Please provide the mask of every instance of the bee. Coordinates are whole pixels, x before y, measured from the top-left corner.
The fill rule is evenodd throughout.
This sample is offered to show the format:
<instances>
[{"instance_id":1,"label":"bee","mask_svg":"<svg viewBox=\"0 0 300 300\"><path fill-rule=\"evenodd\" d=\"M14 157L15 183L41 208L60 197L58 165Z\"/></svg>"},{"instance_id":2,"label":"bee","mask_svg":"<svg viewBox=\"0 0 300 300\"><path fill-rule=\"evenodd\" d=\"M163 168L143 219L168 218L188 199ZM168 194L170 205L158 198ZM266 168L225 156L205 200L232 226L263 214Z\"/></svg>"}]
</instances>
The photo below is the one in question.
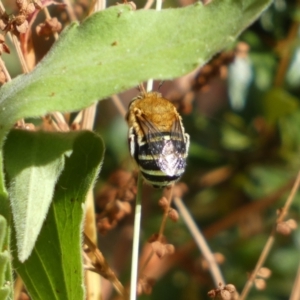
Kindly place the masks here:
<instances>
[{"instance_id":1,"label":"bee","mask_svg":"<svg viewBox=\"0 0 300 300\"><path fill-rule=\"evenodd\" d=\"M156 188L169 186L178 180L184 172L186 166L186 162L189 146L189 135L185 133L181 117L172 103L166 99L164 99L160 93L142 91L139 96L133 99L130 104L126 117L129 127L129 133L128 133L130 153L137 163L144 179Z\"/></svg>"}]
</instances>

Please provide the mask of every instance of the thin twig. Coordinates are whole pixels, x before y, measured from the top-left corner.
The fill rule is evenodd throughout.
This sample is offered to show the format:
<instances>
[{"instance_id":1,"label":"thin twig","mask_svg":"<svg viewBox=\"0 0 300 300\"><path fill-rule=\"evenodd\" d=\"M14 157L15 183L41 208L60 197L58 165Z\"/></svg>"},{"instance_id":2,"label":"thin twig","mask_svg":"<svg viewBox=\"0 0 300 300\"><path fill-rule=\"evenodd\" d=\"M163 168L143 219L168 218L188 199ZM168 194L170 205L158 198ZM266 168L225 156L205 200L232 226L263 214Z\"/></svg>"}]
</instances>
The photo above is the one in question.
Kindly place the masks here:
<instances>
[{"instance_id":1,"label":"thin twig","mask_svg":"<svg viewBox=\"0 0 300 300\"><path fill-rule=\"evenodd\" d=\"M155 0L147 0L146 4L144 5L144 9L147 10L148 9L153 5L154 1Z\"/></svg>"},{"instance_id":2,"label":"thin twig","mask_svg":"<svg viewBox=\"0 0 300 300\"><path fill-rule=\"evenodd\" d=\"M283 47L284 49L277 70L275 78L274 84L277 88L283 85L285 79L285 75L290 61L291 52L289 48L291 47ZM294 42L296 35L297 37L299 26L299 22L295 21L291 26L286 40L285 43L289 43ZM298 2L298 8L300 4Z\"/></svg>"},{"instance_id":3,"label":"thin twig","mask_svg":"<svg viewBox=\"0 0 300 300\"><path fill-rule=\"evenodd\" d=\"M6 78L8 82L11 81L11 77L8 71L4 62L0 56L0 66L3 72L4 73Z\"/></svg>"},{"instance_id":4,"label":"thin twig","mask_svg":"<svg viewBox=\"0 0 300 300\"><path fill-rule=\"evenodd\" d=\"M92 130L94 125L95 118L97 105L96 102L89 107L83 110L82 117L81 129L90 130Z\"/></svg>"},{"instance_id":5,"label":"thin twig","mask_svg":"<svg viewBox=\"0 0 300 300\"><path fill-rule=\"evenodd\" d=\"M56 121L56 125L58 126L58 131L61 131L66 132L70 130L69 126L64 117L62 114L63 113L58 112L54 112L51 114L55 121Z\"/></svg>"},{"instance_id":6,"label":"thin twig","mask_svg":"<svg viewBox=\"0 0 300 300\"><path fill-rule=\"evenodd\" d=\"M160 224L159 233L158 231L158 236L157 240L159 241L162 239L165 228L166 222L168 218L168 212L169 212L172 200L173 188L173 184L169 190L169 194L167 198L168 202L167 206L168 207L164 208L164 212L162 220ZM154 254L153 248L150 253L146 259L145 260L144 264L140 267L139 274L141 275L149 263L152 258Z\"/></svg>"},{"instance_id":7,"label":"thin twig","mask_svg":"<svg viewBox=\"0 0 300 300\"><path fill-rule=\"evenodd\" d=\"M199 249L208 263L210 272L215 283L215 287L218 288L220 284L224 285L225 281L222 275L218 265L213 254L210 249L203 235L199 229L185 206L182 201L180 197L174 197L173 201L177 208L186 225L190 231Z\"/></svg>"},{"instance_id":8,"label":"thin twig","mask_svg":"<svg viewBox=\"0 0 300 300\"><path fill-rule=\"evenodd\" d=\"M16 49L22 68L23 72L24 73L26 74L29 73L29 69L28 67L22 51L20 45L18 38L14 35L12 35L12 40Z\"/></svg>"},{"instance_id":9,"label":"thin twig","mask_svg":"<svg viewBox=\"0 0 300 300\"><path fill-rule=\"evenodd\" d=\"M85 233L84 235L84 242L89 248L93 253L97 260L97 264L95 266L95 271L98 271L99 274L105 278L111 281L114 287L119 294L123 296L125 295L125 290L122 284L118 279L115 274L111 269L108 264L103 255L97 247L90 239Z\"/></svg>"},{"instance_id":10,"label":"thin twig","mask_svg":"<svg viewBox=\"0 0 300 300\"><path fill-rule=\"evenodd\" d=\"M117 95L112 95L111 98L113 101L113 102L121 116L125 117L126 113L126 111L122 102L121 101L119 96Z\"/></svg>"},{"instance_id":11,"label":"thin twig","mask_svg":"<svg viewBox=\"0 0 300 300\"><path fill-rule=\"evenodd\" d=\"M300 264L299 264L297 273L296 277L291 294L290 299L288 300L299 300L300 298Z\"/></svg>"},{"instance_id":12,"label":"thin twig","mask_svg":"<svg viewBox=\"0 0 300 300\"><path fill-rule=\"evenodd\" d=\"M141 213L142 189L142 177L140 173L139 172L137 187L138 193L137 191L135 210L134 226L133 243L132 257L131 266L131 272L130 293L130 300L134 300L136 299L137 289L138 267L139 248L140 234L141 217Z\"/></svg>"},{"instance_id":13,"label":"thin twig","mask_svg":"<svg viewBox=\"0 0 300 300\"><path fill-rule=\"evenodd\" d=\"M161 240L162 236L163 238L163 233L165 229L166 224L168 217L170 208L172 201L173 190L174 186L173 185L169 188L167 188L168 194L167 201L168 199L168 204L166 208L165 207L164 212L160 227L158 236L158 240Z\"/></svg>"},{"instance_id":14,"label":"thin twig","mask_svg":"<svg viewBox=\"0 0 300 300\"><path fill-rule=\"evenodd\" d=\"M64 0L62 1L66 4L66 8L69 18L72 22L77 21L77 19L72 6L71 2L68 0Z\"/></svg>"},{"instance_id":15,"label":"thin twig","mask_svg":"<svg viewBox=\"0 0 300 300\"><path fill-rule=\"evenodd\" d=\"M249 204L237 209L222 219L216 222L207 228L202 231L206 239L210 239L222 231L226 230L238 223L242 216L249 214L255 214L260 213L269 207L285 194L288 191L292 188L295 178L291 179L281 187L266 197L257 199ZM154 274L156 279L169 271L171 268L184 262L191 252L195 249L196 245L194 240L192 240L183 246L176 250L175 254L171 256L167 256L164 261L163 268L161 265L159 268L159 272Z\"/></svg>"},{"instance_id":16,"label":"thin twig","mask_svg":"<svg viewBox=\"0 0 300 300\"><path fill-rule=\"evenodd\" d=\"M276 231L275 227L271 233L267 241L261 254L254 270L249 277L248 281L246 283L239 300L245 300L252 286L258 272L264 264L267 257L274 243ZM282 222L287 213L292 202L295 196L300 184L300 171L298 174L295 182L288 198L283 208L280 213L279 217L277 219L277 223Z\"/></svg>"},{"instance_id":17,"label":"thin twig","mask_svg":"<svg viewBox=\"0 0 300 300\"><path fill-rule=\"evenodd\" d=\"M23 282L20 276L18 274L14 284L14 300L19 300L21 294L24 286Z\"/></svg>"}]
</instances>

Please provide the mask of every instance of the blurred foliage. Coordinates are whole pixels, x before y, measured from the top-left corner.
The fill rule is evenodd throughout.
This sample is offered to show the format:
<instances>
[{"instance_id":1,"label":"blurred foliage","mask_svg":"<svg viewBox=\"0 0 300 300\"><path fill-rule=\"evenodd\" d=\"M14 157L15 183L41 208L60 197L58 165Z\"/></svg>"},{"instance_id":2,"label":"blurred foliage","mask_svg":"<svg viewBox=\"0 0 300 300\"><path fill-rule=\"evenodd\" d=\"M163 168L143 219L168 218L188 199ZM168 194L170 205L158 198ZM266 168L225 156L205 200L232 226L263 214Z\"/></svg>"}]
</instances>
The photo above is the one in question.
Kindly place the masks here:
<instances>
[{"instance_id":1,"label":"blurred foliage","mask_svg":"<svg viewBox=\"0 0 300 300\"><path fill-rule=\"evenodd\" d=\"M236 111L230 108L226 78L211 79L206 89L196 90L191 87L193 94L192 110L187 113L182 110L184 126L191 137L191 143L187 168L182 180L189 188L184 200L195 220L207 236L212 250L221 253L226 257L221 269L227 282L232 283L241 291L247 279L247 275L254 267L276 220L276 211L282 207L291 188L287 187L283 193L279 191L294 179L300 165L300 81L295 82L295 78L300 77L300 66L295 68L293 59L300 47L299 35L292 32L295 25L299 28L300 5L299 1L275 0L272 6L262 15L260 19L241 35L239 40L249 45L250 49L248 55L253 75L249 88L244 95L246 102L243 109ZM201 255L195 247L154 285L153 293L147 296L143 295L139 299L170 299L174 300L207 299L207 291L214 287L209 272L201 268L199 261ZM296 229L290 236L277 236L276 242L265 265L272 271L271 277L266 280L266 290L259 291L253 288L247 300L281 300L289 298L300 260L300 230ZM100 102L97 128L104 138L107 150L100 181L104 182L120 166L128 170L134 169L128 152L124 155L126 139L123 137L126 125L122 122L112 103ZM143 216L142 240L146 241L153 233L157 232L162 218L162 213L156 204L161 192L146 186ZM169 222L165 234L168 240L180 249L191 243L192 239L182 220L176 223ZM101 248L112 246L109 242L112 236L121 234L121 228L133 221L129 218L120 224L118 228L100 239ZM299 195L294 201L288 216L299 222L300 198ZM263 202L273 195L275 199L265 207L251 206L257 202ZM170 88L175 88L175 84L166 82L161 89L164 95L170 92ZM234 219L234 224L227 227L219 221L225 218ZM294 73L292 84L288 82L286 77L291 68ZM122 99L128 104L133 92L122 95ZM205 176L218 170L211 180L204 181ZM249 207L247 211L236 217L242 207ZM115 250L109 259L113 262ZM101 118L108 113L111 118ZM209 231L219 224L216 231Z\"/></svg>"}]
</instances>

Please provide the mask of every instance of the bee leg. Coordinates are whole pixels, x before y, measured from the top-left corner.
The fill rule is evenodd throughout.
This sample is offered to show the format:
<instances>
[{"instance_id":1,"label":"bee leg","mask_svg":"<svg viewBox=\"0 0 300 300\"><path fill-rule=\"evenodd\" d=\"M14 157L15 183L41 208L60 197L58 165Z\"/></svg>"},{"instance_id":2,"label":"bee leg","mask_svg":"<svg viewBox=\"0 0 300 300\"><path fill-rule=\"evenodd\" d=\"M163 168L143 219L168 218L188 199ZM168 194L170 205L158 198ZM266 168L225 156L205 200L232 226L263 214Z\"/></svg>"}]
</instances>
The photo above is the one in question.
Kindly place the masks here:
<instances>
[{"instance_id":1,"label":"bee leg","mask_svg":"<svg viewBox=\"0 0 300 300\"><path fill-rule=\"evenodd\" d=\"M190 145L190 138L189 134L185 133L184 135L185 143L185 154L188 154L189 147Z\"/></svg>"},{"instance_id":2,"label":"bee leg","mask_svg":"<svg viewBox=\"0 0 300 300\"><path fill-rule=\"evenodd\" d=\"M129 130L128 141L130 153L133 158L135 158L135 135L133 131L133 127L129 128Z\"/></svg>"}]
</instances>

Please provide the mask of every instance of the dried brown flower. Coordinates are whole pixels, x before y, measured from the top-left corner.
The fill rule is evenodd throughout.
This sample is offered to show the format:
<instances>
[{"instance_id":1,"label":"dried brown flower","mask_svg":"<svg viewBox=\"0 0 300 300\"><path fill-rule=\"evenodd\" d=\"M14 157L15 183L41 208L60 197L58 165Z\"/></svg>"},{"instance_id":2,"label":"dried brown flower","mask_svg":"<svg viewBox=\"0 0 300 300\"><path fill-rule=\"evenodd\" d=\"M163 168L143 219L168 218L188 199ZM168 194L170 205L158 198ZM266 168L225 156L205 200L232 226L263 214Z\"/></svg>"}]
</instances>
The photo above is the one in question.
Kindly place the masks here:
<instances>
[{"instance_id":1,"label":"dried brown flower","mask_svg":"<svg viewBox=\"0 0 300 300\"><path fill-rule=\"evenodd\" d=\"M179 218L179 214L178 214L177 210L176 210L172 208L171 208L168 213L168 217L174 222L177 222Z\"/></svg>"},{"instance_id":2,"label":"dried brown flower","mask_svg":"<svg viewBox=\"0 0 300 300\"><path fill-rule=\"evenodd\" d=\"M259 290L264 290L266 287L266 282L265 280L261 278L258 278L254 280L255 287Z\"/></svg>"},{"instance_id":3,"label":"dried brown flower","mask_svg":"<svg viewBox=\"0 0 300 300\"><path fill-rule=\"evenodd\" d=\"M109 230L113 228L117 223L127 215L131 213L132 209L129 201L131 201L135 198L136 192L136 177L130 173L122 170L118 170L111 175L107 183L101 191L96 197L96 201L98 208L103 211L97 215L97 224L99 232L105 234ZM101 220L104 219L105 221Z\"/></svg>"},{"instance_id":4,"label":"dried brown flower","mask_svg":"<svg viewBox=\"0 0 300 300\"><path fill-rule=\"evenodd\" d=\"M161 197L163 198L159 199L158 204L163 210L166 210L167 209L169 205L168 201L166 197Z\"/></svg>"},{"instance_id":5,"label":"dried brown flower","mask_svg":"<svg viewBox=\"0 0 300 300\"><path fill-rule=\"evenodd\" d=\"M297 222L293 219L288 219L290 220L279 222L277 223L276 230L279 234L280 233L284 235L288 235L291 234L292 230L295 230L297 227Z\"/></svg>"},{"instance_id":6,"label":"dried brown flower","mask_svg":"<svg viewBox=\"0 0 300 300\"><path fill-rule=\"evenodd\" d=\"M46 22L39 24L36 28L37 35L46 37L47 38L57 32L60 32L62 28L62 24L60 23L56 17L44 21Z\"/></svg>"},{"instance_id":7,"label":"dried brown flower","mask_svg":"<svg viewBox=\"0 0 300 300\"><path fill-rule=\"evenodd\" d=\"M212 290L208 292L208 297L216 299L214 298L225 300L235 300L237 296L237 292L235 286L232 284L228 284L224 286L221 284L220 283L220 287Z\"/></svg>"},{"instance_id":8,"label":"dried brown flower","mask_svg":"<svg viewBox=\"0 0 300 300\"><path fill-rule=\"evenodd\" d=\"M152 290L155 283L155 280L151 278L149 278L145 276L139 278L137 285L137 291L138 295L144 294L148 295L152 293Z\"/></svg>"}]
</instances>

